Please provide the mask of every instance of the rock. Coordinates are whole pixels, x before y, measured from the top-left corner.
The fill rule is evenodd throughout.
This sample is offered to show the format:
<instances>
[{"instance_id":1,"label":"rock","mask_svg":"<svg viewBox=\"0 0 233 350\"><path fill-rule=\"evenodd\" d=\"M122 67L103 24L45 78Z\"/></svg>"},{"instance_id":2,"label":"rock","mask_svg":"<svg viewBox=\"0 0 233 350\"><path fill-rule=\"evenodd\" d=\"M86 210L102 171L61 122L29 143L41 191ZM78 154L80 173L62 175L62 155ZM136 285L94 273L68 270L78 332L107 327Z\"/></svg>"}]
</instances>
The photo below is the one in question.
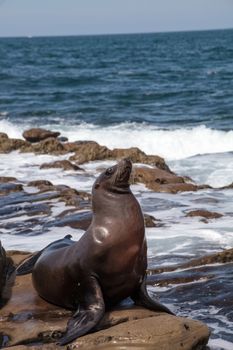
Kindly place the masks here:
<instances>
[{"instance_id":1,"label":"rock","mask_svg":"<svg viewBox=\"0 0 233 350\"><path fill-rule=\"evenodd\" d=\"M174 174L162 169L146 167L135 167L133 174L133 182L138 182L143 183L150 189L156 192L160 192L175 193L185 191L196 191L199 187L190 183L186 183L183 177Z\"/></svg>"},{"instance_id":2,"label":"rock","mask_svg":"<svg viewBox=\"0 0 233 350\"><path fill-rule=\"evenodd\" d=\"M145 344L152 345L154 349L172 349L176 350L201 349L207 343L209 335L209 330L204 324L198 321L193 321L188 319L155 312L141 308L128 306L128 308L116 309L106 313L104 318L98 326L95 333L89 334L78 339L64 348L69 349L76 349L80 346L81 349L95 349L97 345L111 346L112 344L121 345L128 345L132 344L143 345ZM38 296L32 285L31 279L31 275L17 276L10 301L0 310L0 326L2 338L5 342L5 346L14 349L23 350L25 345L30 345L30 349L58 349L56 342L59 337L64 333L68 319L71 315L71 312L46 302ZM11 256L16 264L30 255L24 255L14 252Z\"/></svg>"},{"instance_id":3,"label":"rock","mask_svg":"<svg viewBox=\"0 0 233 350\"><path fill-rule=\"evenodd\" d=\"M106 147L105 146L101 146L97 143L92 141L88 142L82 143L78 145L74 155L69 158L72 161L74 161L78 163L78 164L82 164L86 162L97 160L109 159L111 155L111 151Z\"/></svg>"},{"instance_id":4,"label":"rock","mask_svg":"<svg viewBox=\"0 0 233 350\"><path fill-rule=\"evenodd\" d=\"M50 181L46 180L34 180L36 181L31 181L26 185L32 187L36 187L40 189L42 191L46 189L46 190L50 190L49 189L54 186L53 185Z\"/></svg>"},{"instance_id":5,"label":"rock","mask_svg":"<svg viewBox=\"0 0 233 350\"><path fill-rule=\"evenodd\" d=\"M64 170L72 170L77 171L77 170L81 171L85 171L83 169L67 160L63 160L59 161L55 161L50 163L45 163L40 166L40 169L57 168L62 168Z\"/></svg>"},{"instance_id":6,"label":"rock","mask_svg":"<svg viewBox=\"0 0 233 350\"><path fill-rule=\"evenodd\" d=\"M153 269L149 270L149 274L159 274L165 272L170 272L174 271L178 269L184 269L192 267L200 266L204 265L220 263L228 263L233 262L233 248L227 250L217 253L216 253L188 261L187 263L175 265L164 267L160 267L156 269Z\"/></svg>"},{"instance_id":7,"label":"rock","mask_svg":"<svg viewBox=\"0 0 233 350\"><path fill-rule=\"evenodd\" d=\"M68 142L68 138L63 136L59 136L58 138L57 136L58 141L63 142Z\"/></svg>"},{"instance_id":8,"label":"rock","mask_svg":"<svg viewBox=\"0 0 233 350\"><path fill-rule=\"evenodd\" d=\"M38 154L53 154L58 155L67 153L65 146L55 138L46 138L46 139L35 144L33 144L27 143L26 145L22 145L22 147L20 147L20 151L23 152L28 153L30 152Z\"/></svg>"},{"instance_id":9,"label":"rock","mask_svg":"<svg viewBox=\"0 0 233 350\"><path fill-rule=\"evenodd\" d=\"M80 209L89 208L90 206L91 195L86 192L82 191L78 191L72 188L64 186L54 186L54 190L55 188L59 193L59 201L61 201L65 202L67 206L74 206Z\"/></svg>"},{"instance_id":10,"label":"rock","mask_svg":"<svg viewBox=\"0 0 233 350\"><path fill-rule=\"evenodd\" d=\"M9 138L7 134L5 133L0 132L0 142L1 142L8 139Z\"/></svg>"},{"instance_id":11,"label":"rock","mask_svg":"<svg viewBox=\"0 0 233 350\"><path fill-rule=\"evenodd\" d=\"M127 346L133 345L133 344L138 346L134 349L148 349L148 345L154 350L199 350L204 349L208 341L210 333L208 327L198 321L193 321L188 319L159 314L159 316L146 317L142 319L136 319L115 326L102 331L84 336L80 338L68 347L69 350L80 349L111 349L111 346L115 345L119 349L127 349Z\"/></svg>"},{"instance_id":12,"label":"rock","mask_svg":"<svg viewBox=\"0 0 233 350\"><path fill-rule=\"evenodd\" d=\"M189 211L186 215L186 217L194 217L198 216L203 217L207 219L214 219L221 218L223 215L219 213L215 212L211 212L207 210L191 210L193 211Z\"/></svg>"},{"instance_id":13,"label":"rock","mask_svg":"<svg viewBox=\"0 0 233 350\"><path fill-rule=\"evenodd\" d=\"M220 252L205 256L200 258L194 259L187 263L182 265L186 268L187 267L189 267L199 266L203 265L221 263L226 263L233 262L233 248Z\"/></svg>"},{"instance_id":14,"label":"rock","mask_svg":"<svg viewBox=\"0 0 233 350\"><path fill-rule=\"evenodd\" d=\"M32 143L37 142L53 137L53 138L57 138L60 134L60 132L53 132L45 129L39 128L33 128L23 132L23 136L26 140L27 141Z\"/></svg>"},{"instance_id":15,"label":"rock","mask_svg":"<svg viewBox=\"0 0 233 350\"><path fill-rule=\"evenodd\" d=\"M93 141L79 142L75 142L77 148L74 155L70 157L70 160L79 163L77 164L82 164L89 161L108 159L109 160L118 160L124 158L130 158L133 163L142 163L151 165L156 166L160 169L163 169L169 172L171 172L169 168L165 162L163 158L159 157L160 156L147 155L137 147L134 147L126 149L122 149L118 148L111 150L104 146L101 146L97 143Z\"/></svg>"},{"instance_id":16,"label":"rock","mask_svg":"<svg viewBox=\"0 0 233 350\"><path fill-rule=\"evenodd\" d=\"M4 184L0 184L0 195L4 195L5 196L12 192L18 192L23 191L23 185L21 184L10 183L6 183Z\"/></svg>"},{"instance_id":17,"label":"rock","mask_svg":"<svg viewBox=\"0 0 233 350\"><path fill-rule=\"evenodd\" d=\"M156 219L155 218L154 216L144 213L144 218L145 226L149 228L152 227L158 227L162 226L161 221Z\"/></svg>"},{"instance_id":18,"label":"rock","mask_svg":"<svg viewBox=\"0 0 233 350\"><path fill-rule=\"evenodd\" d=\"M59 215L56 220L55 225L56 226L68 226L72 228L74 228L81 229L86 231L89 226L90 226L92 218L92 213L89 209L89 211L79 211L78 213L76 209L72 209L74 210L66 210L60 214Z\"/></svg>"},{"instance_id":19,"label":"rock","mask_svg":"<svg viewBox=\"0 0 233 350\"><path fill-rule=\"evenodd\" d=\"M167 170L165 171L171 172L169 168L165 162L163 158L159 157L160 156L147 155L137 147L131 147L133 148L123 149L114 149L111 153L111 158L115 159L130 158L133 163L141 163L150 165L155 166L160 169Z\"/></svg>"},{"instance_id":20,"label":"rock","mask_svg":"<svg viewBox=\"0 0 233 350\"><path fill-rule=\"evenodd\" d=\"M29 145L29 143L23 140L17 139L11 139L4 137L2 138L0 138L0 153L9 153L13 151L21 149L21 147L25 147Z\"/></svg>"},{"instance_id":21,"label":"rock","mask_svg":"<svg viewBox=\"0 0 233 350\"><path fill-rule=\"evenodd\" d=\"M17 181L18 180L14 177L0 177L0 183L4 183Z\"/></svg>"}]
</instances>

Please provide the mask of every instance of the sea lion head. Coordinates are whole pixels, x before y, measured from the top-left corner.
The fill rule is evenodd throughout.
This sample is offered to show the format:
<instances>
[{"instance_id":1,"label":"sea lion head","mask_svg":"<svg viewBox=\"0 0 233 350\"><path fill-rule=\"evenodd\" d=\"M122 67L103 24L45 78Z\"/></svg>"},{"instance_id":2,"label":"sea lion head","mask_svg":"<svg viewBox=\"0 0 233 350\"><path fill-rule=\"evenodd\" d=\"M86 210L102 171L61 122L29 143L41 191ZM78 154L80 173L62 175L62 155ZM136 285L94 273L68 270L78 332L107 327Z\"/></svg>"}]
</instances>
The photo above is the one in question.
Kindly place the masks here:
<instances>
[{"instance_id":1,"label":"sea lion head","mask_svg":"<svg viewBox=\"0 0 233 350\"><path fill-rule=\"evenodd\" d=\"M130 190L129 185L130 187L129 181L132 169L132 165L131 161L127 158L123 159L117 164L113 166L108 168L103 172L100 175L95 182L93 186L93 193L100 190L100 189L111 192L120 193L125 193L130 192Z\"/></svg>"}]
</instances>

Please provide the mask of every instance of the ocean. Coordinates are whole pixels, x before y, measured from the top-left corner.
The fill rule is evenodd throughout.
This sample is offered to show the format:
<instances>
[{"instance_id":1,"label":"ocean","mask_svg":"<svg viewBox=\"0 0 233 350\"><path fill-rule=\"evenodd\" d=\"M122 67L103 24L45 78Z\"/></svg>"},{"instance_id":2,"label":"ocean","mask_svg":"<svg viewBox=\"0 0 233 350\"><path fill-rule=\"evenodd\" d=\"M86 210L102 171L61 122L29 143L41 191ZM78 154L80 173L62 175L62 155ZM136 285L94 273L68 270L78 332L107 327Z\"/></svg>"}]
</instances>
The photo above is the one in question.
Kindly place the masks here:
<instances>
[{"instance_id":1,"label":"ocean","mask_svg":"<svg viewBox=\"0 0 233 350\"><path fill-rule=\"evenodd\" d=\"M0 38L0 132L6 132L9 137L21 138L24 130L36 126L59 131L71 141L80 140L93 140L110 148L135 146L147 153L164 157L171 169L180 175L187 175L198 183L211 185L215 189L204 189L195 193L184 192L175 195L153 192L141 185L134 185L132 189L140 202L144 211L163 221L164 226L147 229L149 267L172 264L233 247L233 189L219 190L233 182L233 30L214 31L117 35L56 37ZM205 321L211 328L210 350L233 350L232 264L211 266L211 273L217 277L210 281L206 278L179 286L172 284L166 287L150 286L151 292L155 293L177 313ZM56 184L64 184L89 192L100 167L107 166L112 162L92 162L83 165L89 176L53 169L38 170L40 165L47 161L56 160L57 156L13 153L0 155L0 176L15 176L21 182L38 179L47 179ZM6 249L36 250L67 233L67 228L51 228L49 232L32 235L21 234L4 225L17 219L1 216L0 238ZM207 223L195 218L186 218L185 213L192 209L205 209L222 213L224 217ZM65 209L60 203L55 205L52 216ZM69 229L75 238L81 237L82 231ZM23 223L27 216L21 216L19 220Z\"/></svg>"}]
</instances>

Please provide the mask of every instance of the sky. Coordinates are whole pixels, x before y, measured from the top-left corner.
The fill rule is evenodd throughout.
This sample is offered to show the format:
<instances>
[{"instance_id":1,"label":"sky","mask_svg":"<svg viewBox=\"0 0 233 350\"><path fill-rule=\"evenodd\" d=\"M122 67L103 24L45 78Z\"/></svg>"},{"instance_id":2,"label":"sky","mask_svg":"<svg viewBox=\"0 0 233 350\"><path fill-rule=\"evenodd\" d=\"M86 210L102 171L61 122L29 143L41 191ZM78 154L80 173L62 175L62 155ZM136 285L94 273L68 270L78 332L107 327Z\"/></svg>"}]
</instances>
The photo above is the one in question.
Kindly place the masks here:
<instances>
[{"instance_id":1,"label":"sky","mask_svg":"<svg viewBox=\"0 0 233 350\"><path fill-rule=\"evenodd\" d=\"M197 30L216 29L233 28L233 0L0 0L0 36L31 36L64 35L100 34L123 33L159 32L168 31Z\"/></svg>"}]
</instances>

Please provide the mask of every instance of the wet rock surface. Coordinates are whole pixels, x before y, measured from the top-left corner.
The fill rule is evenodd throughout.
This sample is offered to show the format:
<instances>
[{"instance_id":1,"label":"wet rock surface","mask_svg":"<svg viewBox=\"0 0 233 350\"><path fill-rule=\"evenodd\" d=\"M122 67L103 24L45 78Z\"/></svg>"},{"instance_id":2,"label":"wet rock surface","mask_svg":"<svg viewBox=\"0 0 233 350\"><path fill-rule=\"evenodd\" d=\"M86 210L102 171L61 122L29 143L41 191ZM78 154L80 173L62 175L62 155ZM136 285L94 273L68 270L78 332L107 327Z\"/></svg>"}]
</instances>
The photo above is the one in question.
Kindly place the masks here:
<instances>
[{"instance_id":1,"label":"wet rock surface","mask_svg":"<svg viewBox=\"0 0 233 350\"><path fill-rule=\"evenodd\" d=\"M82 168L74 164L67 160L62 160L60 161L56 161L49 163L45 163L40 166L40 169L59 168L62 168L64 170L83 171L85 171Z\"/></svg>"},{"instance_id":2,"label":"wet rock surface","mask_svg":"<svg viewBox=\"0 0 233 350\"><path fill-rule=\"evenodd\" d=\"M189 212L185 215L188 217L202 217L208 219L217 219L222 217L224 215L216 212L212 212L205 210L193 210Z\"/></svg>"},{"instance_id":3,"label":"wet rock surface","mask_svg":"<svg viewBox=\"0 0 233 350\"><path fill-rule=\"evenodd\" d=\"M6 182L4 177L4 182L0 184L0 234L2 230L7 230L14 234L28 235L32 234L36 235L48 232L52 227L63 226L85 229L89 226L90 221L90 217L86 218L82 213L83 210L91 210L91 195L83 191L79 191L64 185L58 185L54 186L50 181L44 180L35 180L25 184ZM74 212L72 216L68 216L62 219L60 215L52 215L52 211L60 202L63 202L67 206L73 207ZM27 188L34 188L33 193L27 192Z\"/></svg>"},{"instance_id":4,"label":"wet rock surface","mask_svg":"<svg viewBox=\"0 0 233 350\"><path fill-rule=\"evenodd\" d=\"M104 146L100 146L98 143L91 141L87 142L83 142L77 145L77 148L74 155L70 157L70 160L79 163L77 164L82 164L89 161L94 160L105 160L103 159L112 160L118 160L124 158L130 158L133 163L142 163L150 165L156 166L161 169L171 172L169 168L165 162L163 158L159 157L160 156L147 155L139 149L135 147L130 148L126 149L121 149L119 148L111 150Z\"/></svg>"},{"instance_id":5,"label":"wet rock surface","mask_svg":"<svg viewBox=\"0 0 233 350\"><path fill-rule=\"evenodd\" d=\"M23 132L23 137L24 137L26 141L33 143L41 141L51 137L57 138L60 134L60 132L52 132L52 131L40 128L33 128Z\"/></svg>"},{"instance_id":6,"label":"wet rock surface","mask_svg":"<svg viewBox=\"0 0 233 350\"><path fill-rule=\"evenodd\" d=\"M150 227L154 227L163 226L163 222L162 224L161 220L156 219L154 216L144 213L144 218L145 226L149 228Z\"/></svg>"},{"instance_id":7,"label":"wet rock surface","mask_svg":"<svg viewBox=\"0 0 233 350\"><path fill-rule=\"evenodd\" d=\"M146 187L156 192L165 192L174 194L178 192L189 191L198 191L198 186L191 183L187 183L183 177L174 174L162 169L142 166L143 167L135 167L133 176L134 176L133 180L136 184L138 182L146 185Z\"/></svg>"},{"instance_id":8,"label":"wet rock surface","mask_svg":"<svg viewBox=\"0 0 233 350\"><path fill-rule=\"evenodd\" d=\"M29 146L30 144L26 141L19 139L11 139L7 137L7 138L2 136L0 139L0 153L9 153L16 150L20 150L21 148L25 147L25 148Z\"/></svg>"},{"instance_id":9,"label":"wet rock surface","mask_svg":"<svg viewBox=\"0 0 233 350\"><path fill-rule=\"evenodd\" d=\"M173 266L161 267L150 271L150 274L160 274L160 273L173 271L181 269L186 269L191 267L195 267L204 266L210 264L218 264L216 263L222 264L229 263L233 262L233 248L231 249L227 249L220 252L204 256L196 259L192 259L186 263L180 264Z\"/></svg>"}]
</instances>

